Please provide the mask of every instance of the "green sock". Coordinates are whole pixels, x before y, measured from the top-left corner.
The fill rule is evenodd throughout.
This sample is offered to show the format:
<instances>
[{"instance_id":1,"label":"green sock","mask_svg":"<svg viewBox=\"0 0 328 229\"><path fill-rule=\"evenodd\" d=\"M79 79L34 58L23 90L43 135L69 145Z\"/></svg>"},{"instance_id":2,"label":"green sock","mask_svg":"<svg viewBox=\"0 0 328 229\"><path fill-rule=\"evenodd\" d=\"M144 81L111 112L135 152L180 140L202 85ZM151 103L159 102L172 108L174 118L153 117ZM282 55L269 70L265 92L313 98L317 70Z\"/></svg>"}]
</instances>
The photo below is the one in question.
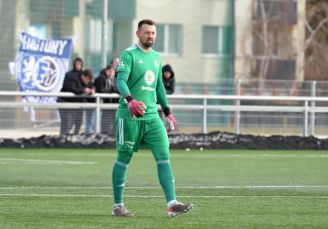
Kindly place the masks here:
<instances>
[{"instance_id":1,"label":"green sock","mask_svg":"<svg viewBox=\"0 0 328 229\"><path fill-rule=\"evenodd\" d=\"M164 192L167 203L168 202L176 199L175 186L173 173L171 167L169 160L160 160L162 161L157 161L157 167L159 180Z\"/></svg>"},{"instance_id":2,"label":"green sock","mask_svg":"<svg viewBox=\"0 0 328 229\"><path fill-rule=\"evenodd\" d=\"M123 203L123 194L124 192L126 175L127 165L121 162L117 161L115 161L115 162L112 173L112 181L114 200L114 204L119 204Z\"/></svg>"}]
</instances>

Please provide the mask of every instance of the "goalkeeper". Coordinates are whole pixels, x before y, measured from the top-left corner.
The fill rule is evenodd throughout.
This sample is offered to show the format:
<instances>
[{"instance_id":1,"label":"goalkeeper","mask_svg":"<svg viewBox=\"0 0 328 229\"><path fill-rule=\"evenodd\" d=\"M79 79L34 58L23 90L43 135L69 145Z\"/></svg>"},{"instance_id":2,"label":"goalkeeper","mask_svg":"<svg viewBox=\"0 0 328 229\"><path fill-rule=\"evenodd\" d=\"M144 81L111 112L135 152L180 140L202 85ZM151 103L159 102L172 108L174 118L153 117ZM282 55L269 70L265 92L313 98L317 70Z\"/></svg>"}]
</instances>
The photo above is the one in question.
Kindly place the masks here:
<instances>
[{"instance_id":1,"label":"goalkeeper","mask_svg":"<svg viewBox=\"0 0 328 229\"><path fill-rule=\"evenodd\" d=\"M175 128L176 122L172 114L171 114L162 80L162 69L160 57L158 53L151 49L156 37L156 25L152 20L146 19L138 22L138 28L136 32L139 42L123 51L121 55L117 71L117 86L121 96L118 108L116 114L116 143L117 157L113 167L112 176L112 180L114 199L114 206L112 214L115 216L133 216L134 214L125 207L123 201L123 196L125 185L127 167L130 162L134 152L138 151L139 147L149 148L151 151L157 164L157 170L160 183L165 195L167 206L167 214L172 217L178 214L188 212L192 209L192 204L184 204L176 201L176 197L174 179L170 162L169 142L167 132ZM160 104L167 120L170 124L165 127L159 116L157 108L157 101Z\"/></svg>"}]
</instances>

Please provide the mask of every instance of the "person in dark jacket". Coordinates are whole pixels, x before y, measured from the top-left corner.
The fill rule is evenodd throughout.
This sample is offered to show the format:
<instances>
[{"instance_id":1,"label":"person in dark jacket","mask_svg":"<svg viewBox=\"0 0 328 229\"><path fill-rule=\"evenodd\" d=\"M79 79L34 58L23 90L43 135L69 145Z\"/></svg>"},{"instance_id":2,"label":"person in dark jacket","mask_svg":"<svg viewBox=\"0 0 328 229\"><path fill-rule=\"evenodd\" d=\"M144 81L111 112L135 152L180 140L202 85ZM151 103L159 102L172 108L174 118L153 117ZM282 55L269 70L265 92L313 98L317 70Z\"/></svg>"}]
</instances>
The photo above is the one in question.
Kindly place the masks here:
<instances>
[{"instance_id":1,"label":"person in dark jacket","mask_svg":"<svg viewBox=\"0 0 328 229\"><path fill-rule=\"evenodd\" d=\"M97 93L119 93L117 88L116 85L116 73L115 66L111 65L109 65L100 72L99 76L95 79L94 86ZM114 133L115 128L114 127L115 114L115 110L104 109L103 111L102 109L101 122L101 132L107 134ZM103 98L103 103L118 103L119 99L120 98L105 98L104 100Z\"/></svg>"},{"instance_id":2,"label":"person in dark jacket","mask_svg":"<svg viewBox=\"0 0 328 229\"><path fill-rule=\"evenodd\" d=\"M73 63L73 69L69 71L65 74L63 85L61 91L62 92L71 92L69 86L68 87L68 82L72 79L79 79L80 77L81 72L83 71L83 60L79 57L75 59ZM59 102L79 102L75 100L79 100L78 98L66 97L57 98Z\"/></svg>"},{"instance_id":3,"label":"person in dark jacket","mask_svg":"<svg viewBox=\"0 0 328 229\"><path fill-rule=\"evenodd\" d=\"M83 61L79 58L74 61L74 67L72 71L68 72L65 76L61 92L72 92L77 95L81 95L83 94L90 95L94 94L94 90L91 88L89 86L92 79L92 73L89 69L82 71ZM83 109L72 109L60 108L59 111L61 121L60 130L61 135L69 134L74 125L74 134L79 134L82 122L83 113ZM86 98L80 97L58 97L57 102L84 102Z\"/></svg>"},{"instance_id":4,"label":"person in dark jacket","mask_svg":"<svg viewBox=\"0 0 328 229\"><path fill-rule=\"evenodd\" d=\"M171 66L172 65L167 64L162 67L162 80L166 93L167 94L169 95L174 93L175 89L175 80L174 76L175 76L174 72ZM165 117L164 113L160 110L159 109L159 114L164 123L165 121Z\"/></svg>"},{"instance_id":5,"label":"person in dark jacket","mask_svg":"<svg viewBox=\"0 0 328 229\"><path fill-rule=\"evenodd\" d=\"M166 94L173 94L175 90L175 76L174 72L172 68L169 64L167 64L162 67L162 79L166 92Z\"/></svg>"}]
</instances>

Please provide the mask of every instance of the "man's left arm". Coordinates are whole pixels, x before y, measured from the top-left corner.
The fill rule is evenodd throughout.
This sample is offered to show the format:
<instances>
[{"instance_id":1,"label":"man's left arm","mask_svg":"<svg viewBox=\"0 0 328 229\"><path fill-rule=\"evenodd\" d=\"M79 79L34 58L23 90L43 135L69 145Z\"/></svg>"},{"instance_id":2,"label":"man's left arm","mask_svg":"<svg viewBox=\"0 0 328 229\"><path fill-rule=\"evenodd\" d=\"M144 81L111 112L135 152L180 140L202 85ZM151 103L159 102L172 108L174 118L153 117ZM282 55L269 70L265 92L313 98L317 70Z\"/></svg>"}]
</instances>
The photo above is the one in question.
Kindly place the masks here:
<instances>
[{"instance_id":1,"label":"man's left arm","mask_svg":"<svg viewBox=\"0 0 328 229\"><path fill-rule=\"evenodd\" d=\"M163 83L161 79L159 76L156 89L157 99L164 113L167 120L167 122L171 125L166 126L167 131L169 132L173 130L175 130L174 129L176 125L176 121L172 113L171 112L168 102L165 89ZM161 77L161 74L160 75Z\"/></svg>"},{"instance_id":2,"label":"man's left arm","mask_svg":"<svg viewBox=\"0 0 328 229\"><path fill-rule=\"evenodd\" d=\"M156 90L157 97L157 101L158 101L162 108L163 109L167 108L169 107L167 98L166 93L165 87L164 86L162 80L158 80Z\"/></svg>"}]
</instances>

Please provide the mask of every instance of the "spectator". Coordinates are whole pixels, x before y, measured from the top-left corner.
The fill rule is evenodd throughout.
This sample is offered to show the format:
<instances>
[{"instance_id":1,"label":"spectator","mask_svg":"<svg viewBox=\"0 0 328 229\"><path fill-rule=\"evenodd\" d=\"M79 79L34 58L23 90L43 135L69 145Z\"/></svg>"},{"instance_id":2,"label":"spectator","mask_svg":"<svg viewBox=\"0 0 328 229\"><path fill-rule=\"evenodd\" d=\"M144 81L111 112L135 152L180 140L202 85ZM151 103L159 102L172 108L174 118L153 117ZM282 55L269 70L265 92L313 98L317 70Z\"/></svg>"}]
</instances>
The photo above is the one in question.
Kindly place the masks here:
<instances>
[{"instance_id":1,"label":"spectator","mask_svg":"<svg viewBox=\"0 0 328 229\"><path fill-rule=\"evenodd\" d=\"M94 94L94 90L88 86L92 79L92 72L89 70L79 71L77 70L82 69L83 64L82 60L79 58L74 61L74 69L66 74L65 77L61 92L72 92L77 95L81 95L83 94L90 95ZM79 134L80 128L82 123L83 111L82 109L71 109L61 108L59 110L61 122L60 131L61 135L69 134L72 128L74 127L73 134ZM86 98L80 97L59 97L56 102L84 102Z\"/></svg>"},{"instance_id":2,"label":"spectator","mask_svg":"<svg viewBox=\"0 0 328 229\"><path fill-rule=\"evenodd\" d=\"M86 119L85 134L88 135L90 135L94 133L95 129L95 115L96 113L94 108L87 108L85 109ZM93 94L95 93L95 89L94 84L91 80L87 85L87 87L93 90ZM85 101L83 101L89 103L93 103L95 102L95 98L85 98Z\"/></svg>"},{"instance_id":3,"label":"spectator","mask_svg":"<svg viewBox=\"0 0 328 229\"><path fill-rule=\"evenodd\" d=\"M96 77L95 84L95 89L97 93L119 93L117 88L116 85L116 79L115 75L116 73L115 68L113 65L109 65L104 69L102 70L97 78ZM101 132L106 134L113 133L114 133L115 126L114 128L115 122L115 111L113 110L105 109L102 111L101 120ZM105 103L118 103L118 98L107 98L102 101Z\"/></svg>"},{"instance_id":4,"label":"spectator","mask_svg":"<svg viewBox=\"0 0 328 229\"><path fill-rule=\"evenodd\" d=\"M167 64L162 67L162 78L163 84L165 88L166 92L166 94L173 94L175 90L175 80L174 76L175 76L174 72L172 68L169 64Z\"/></svg>"},{"instance_id":5,"label":"spectator","mask_svg":"<svg viewBox=\"0 0 328 229\"><path fill-rule=\"evenodd\" d=\"M171 66L172 65L167 64L162 67L162 80L166 93L167 94L169 95L174 93L175 89L175 80L174 76L175 76L174 72ZM164 123L165 121L165 116L162 110L160 110L158 111L160 116Z\"/></svg>"},{"instance_id":6,"label":"spectator","mask_svg":"<svg viewBox=\"0 0 328 229\"><path fill-rule=\"evenodd\" d=\"M69 134L69 132L71 129L73 125L74 109L59 109L60 117L61 121L60 128L60 133L61 135L65 134ZM83 69L83 60L79 57L74 60L73 65L73 69L69 71L65 74L63 85L61 91L62 92L66 92L68 91L67 86L68 88L68 81L70 81L70 79L74 78L78 79ZM74 102L74 98L62 98L58 97L57 102Z\"/></svg>"}]
</instances>

